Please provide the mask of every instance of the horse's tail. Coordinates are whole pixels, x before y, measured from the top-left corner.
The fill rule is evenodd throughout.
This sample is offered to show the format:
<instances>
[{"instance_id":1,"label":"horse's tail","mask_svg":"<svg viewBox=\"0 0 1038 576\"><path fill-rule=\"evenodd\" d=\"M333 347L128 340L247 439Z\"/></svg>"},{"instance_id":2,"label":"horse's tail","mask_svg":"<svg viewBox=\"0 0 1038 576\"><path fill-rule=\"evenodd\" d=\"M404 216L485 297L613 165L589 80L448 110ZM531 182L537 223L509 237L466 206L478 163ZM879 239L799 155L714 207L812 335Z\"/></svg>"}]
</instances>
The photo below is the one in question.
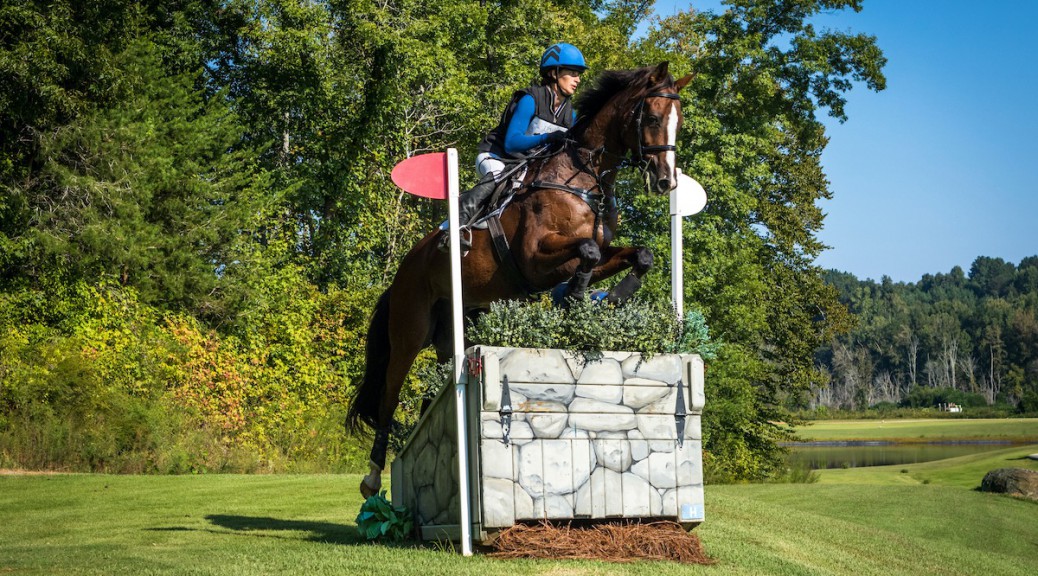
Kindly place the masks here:
<instances>
[{"instance_id":1,"label":"horse's tail","mask_svg":"<svg viewBox=\"0 0 1038 576\"><path fill-rule=\"evenodd\" d=\"M377 427L378 415L386 387L386 374L389 362L390 349L389 332L389 300L390 292L388 288L380 297L372 314L367 335L365 373L360 384L353 392L345 422L346 430L352 433L360 432L362 423L373 428Z\"/></svg>"}]
</instances>

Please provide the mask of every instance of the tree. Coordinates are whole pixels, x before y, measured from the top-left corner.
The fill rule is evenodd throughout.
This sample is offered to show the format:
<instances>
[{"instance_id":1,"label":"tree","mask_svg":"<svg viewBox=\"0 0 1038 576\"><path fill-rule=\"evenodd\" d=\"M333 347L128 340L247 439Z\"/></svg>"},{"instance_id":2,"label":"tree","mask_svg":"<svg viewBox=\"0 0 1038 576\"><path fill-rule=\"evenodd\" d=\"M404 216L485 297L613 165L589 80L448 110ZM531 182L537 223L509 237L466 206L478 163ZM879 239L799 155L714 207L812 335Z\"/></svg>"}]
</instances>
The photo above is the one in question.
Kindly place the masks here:
<instances>
[{"instance_id":1,"label":"tree","mask_svg":"<svg viewBox=\"0 0 1038 576\"><path fill-rule=\"evenodd\" d=\"M1000 258L978 257L972 264L969 275L969 285L979 296L998 297L1009 296L1008 291L1012 290L1016 274L1016 267Z\"/></svg>"},{"instance_id":2,"label":"tree","mask_svg":"<svg viewBox=\"0 0 1038 576\"><path fill-rule=\"evenodd\" d=\"M216 313L220 280L236 262L235 250L255 223L257 206L254 188L262 181L241 141L241 131L222 97L205 98L196 89L198 73L169 73L161 58L161 48L147 35L111 57L110 65L120 80L112 104L88 106L76 119L39 136L41 162L13 193L25 207L23 221L9 238L22 256L6 276L9 284L40 288L50 282L70 283L107 277L138 290L143 301L172 309L186 308L201 314Z\"/></svg>"},{"instance_id":3,"label":"tree","mask_svg":"<svg viewBox=\"0 0 1038 576\"><path fill-rule=\"evenodd\" d=\"M824 216L816 202L831 195L819 160L827 139L816 113L821 110L845 120L845 94L857 81L874 90L884 89L884 57L871 36L816 30L809 20L821 11L862 7L858 1L732 0L724 13L683 13L664 20L640 48L647 55L671 58L676 72L696 74L683 103L686 127L679 146L680 164L704 184L711 198L706 210L686 232L687 259L686 299L705 309L709 323L725 341L732 357L722 356L710 376L716 387L710 401L718 408L740 400L728 395L753 393L752 436L707 439L708 449L735 456L751 444L760 449L762 436L774 441L786 434L782 428L767 423L784 419L781 402L820 385L825 377L813 364L813 350L849 327L849 318L834 289L826 285L813 261L824 247L816 237ZM778 451L771 447L755 466L738 471L740 475L761 476L777 465ZM709 407L705 416L710 430L732 424L712 417Z\"/></svg>"}]
</instances>

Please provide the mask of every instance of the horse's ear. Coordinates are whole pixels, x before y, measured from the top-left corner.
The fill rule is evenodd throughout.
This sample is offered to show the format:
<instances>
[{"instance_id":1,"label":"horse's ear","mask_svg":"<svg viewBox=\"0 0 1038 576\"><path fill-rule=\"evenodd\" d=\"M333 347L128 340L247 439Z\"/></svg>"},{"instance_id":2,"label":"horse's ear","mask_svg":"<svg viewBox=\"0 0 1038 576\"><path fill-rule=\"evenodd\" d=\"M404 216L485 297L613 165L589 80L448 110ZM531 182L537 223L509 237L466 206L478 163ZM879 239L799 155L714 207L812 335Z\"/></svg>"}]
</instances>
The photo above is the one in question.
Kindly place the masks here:
<instances>
[{"instance_id":1,"label":"horse's ear","mask_svg":"<svg viewBox=\"0 0 1038 576\"><path fill-rule=\"evenodd\" d=\"M680 91L693 79L693 75L689 74L676 81L675 84L676 91Z\"/></svg>"},{"instance_id":2,"label":"horse's ear","mask_svg":"<svg viewBox=\"0 0 1038 576\"><path fill-rule=\"evenodd\" d=\"M667 61L663 61L653 70L650 76L650 82L653 84L657 84L666 80L668 76L668 68L669 64Z\"/></svg>"}]
</instances>

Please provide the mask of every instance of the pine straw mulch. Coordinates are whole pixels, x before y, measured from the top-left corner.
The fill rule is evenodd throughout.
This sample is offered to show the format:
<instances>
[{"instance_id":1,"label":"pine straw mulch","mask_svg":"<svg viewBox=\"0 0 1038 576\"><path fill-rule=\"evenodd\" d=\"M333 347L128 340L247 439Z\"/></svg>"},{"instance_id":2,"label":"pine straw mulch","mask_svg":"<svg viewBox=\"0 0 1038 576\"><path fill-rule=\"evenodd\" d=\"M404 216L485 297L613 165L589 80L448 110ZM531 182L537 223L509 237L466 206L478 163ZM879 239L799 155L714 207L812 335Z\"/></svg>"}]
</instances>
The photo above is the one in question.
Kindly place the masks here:
<instances>
[{"instance_id":1,"label":"pine straw mulch","mask_svg":"<svg viewBox=\"0 0 1038 576\"><path fill-rule=\"evenodd\" d=\"M588 559L615 562L630 562L640 560L662 560L694 564L710 564L715 563L706 554L697 536L688 532L679 523L668 521L659 521L648 523L634 523L628 522L575 526L567 524L555 525L544 522L534 525L515 525L501 532L494 544L495 551L490 553L490 557L503 558Z\"/></svg>"}]
</instances>

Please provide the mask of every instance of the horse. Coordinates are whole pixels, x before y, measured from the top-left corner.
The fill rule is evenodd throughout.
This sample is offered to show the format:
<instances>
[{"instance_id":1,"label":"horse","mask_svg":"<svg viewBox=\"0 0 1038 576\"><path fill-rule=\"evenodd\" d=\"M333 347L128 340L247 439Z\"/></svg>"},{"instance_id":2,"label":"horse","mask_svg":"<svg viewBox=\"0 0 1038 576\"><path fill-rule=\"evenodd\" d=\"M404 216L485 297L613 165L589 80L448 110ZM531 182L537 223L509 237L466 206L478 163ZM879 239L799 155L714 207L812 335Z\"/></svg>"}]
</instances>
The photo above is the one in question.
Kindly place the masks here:
<instances>
[{"instance_id":1,"label":"horse","mask_svg":"<svg viewBox=\"0 0 1038 576\"><path fill-rule=\"evenodd\" d=\"M559 151L531 161L520 189L499 216L499 228L511 252L496 256L490 232L473 229L468 253L462 260L463 299L466 310L484 309L495 300L525 298L565 283L564 298L581 297L590 284L629 270L628 274L605 296L609 302L619 302L634 294L652 263L652 253L645 247L616 247L611 245L619 222L613 187L618 169L634 164L643 172L650 190L663 195L676 186L675 146L682 119L679 91L692 79L690 75L675 81L668 71L667 61L653 67L602 72L592 88L575 99L580 115ZM391 426L402 386L419 351L433 344L441 363L452 357L450 257L438 247L437 230L422 238L402 260L393 282L377 301L367 332L365 376L351 399L346 420L347 429L356 434L364 423L374 430L369 473L359 488L365 498L379 492Z\"/></svg>"}]
</instances>

